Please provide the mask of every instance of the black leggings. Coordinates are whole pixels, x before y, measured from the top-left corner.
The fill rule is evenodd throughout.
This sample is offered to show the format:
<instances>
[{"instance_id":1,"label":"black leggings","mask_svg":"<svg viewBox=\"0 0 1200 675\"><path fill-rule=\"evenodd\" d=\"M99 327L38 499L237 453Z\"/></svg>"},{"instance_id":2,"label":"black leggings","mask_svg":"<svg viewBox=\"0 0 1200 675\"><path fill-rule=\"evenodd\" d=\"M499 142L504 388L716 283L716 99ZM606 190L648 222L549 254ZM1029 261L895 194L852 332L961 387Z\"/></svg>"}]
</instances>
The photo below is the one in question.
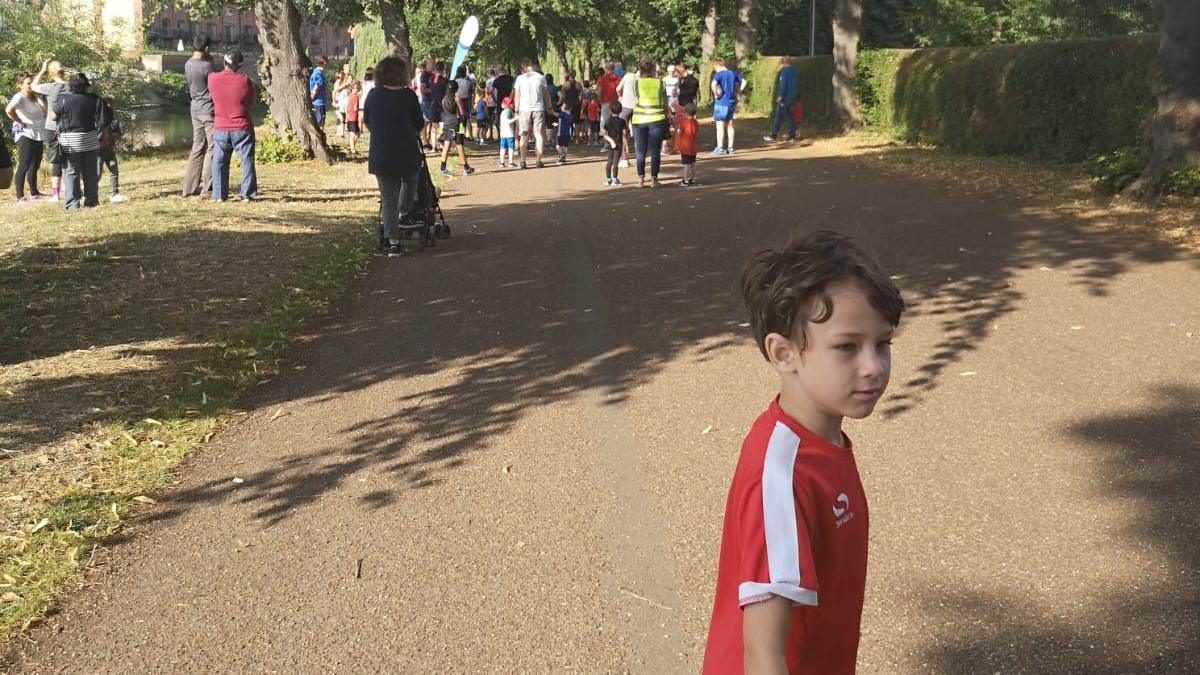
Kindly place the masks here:
<instances>
[{"instance_id":1,"label":"black leggings","mask_svg":"<svg viewBox=\"0 0 1200 675\"><path fill-rule=\"evenodd\" d=\"M615 148L608 146L606 148L607 153L606 160L606 178L617 178L618 164L622 154L622 146L619 145Z\"/></svg>"},{"instance_id":2,"label":"black leggings","mask_svg":"<svg viewBox=\"0 0 1200 675\"><path fill-rule=\"evenodd\" d=\"M38 194L37 178L44 151L44 143L22 135L17 138L18 158L18 165L15 177L16 198L21 198L25 196L25 185L28 184L30 195Z\"/></svg>"}]
</instances>

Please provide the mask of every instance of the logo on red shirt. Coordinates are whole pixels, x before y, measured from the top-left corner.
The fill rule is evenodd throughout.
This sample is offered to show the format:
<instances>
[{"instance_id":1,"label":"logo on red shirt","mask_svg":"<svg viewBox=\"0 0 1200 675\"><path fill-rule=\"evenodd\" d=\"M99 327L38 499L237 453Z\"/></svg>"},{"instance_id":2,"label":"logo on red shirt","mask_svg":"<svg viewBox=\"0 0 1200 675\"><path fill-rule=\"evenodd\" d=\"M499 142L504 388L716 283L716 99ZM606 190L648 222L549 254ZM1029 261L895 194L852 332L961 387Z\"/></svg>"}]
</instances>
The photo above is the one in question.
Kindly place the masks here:
<instances>
[{"instance_id":1,"label":"logo on red shirt","mask_svg":"<svg viewBox=\"0 0 1200 675\"><path fill-rule=\"evenodd\" d=\"M844 493L840 493L836 498L835 503L831 509L836 520L835 525L839 528L854 517L854 512L849 510L849 501L848 496Z\"/></svg>"}]
</instances>

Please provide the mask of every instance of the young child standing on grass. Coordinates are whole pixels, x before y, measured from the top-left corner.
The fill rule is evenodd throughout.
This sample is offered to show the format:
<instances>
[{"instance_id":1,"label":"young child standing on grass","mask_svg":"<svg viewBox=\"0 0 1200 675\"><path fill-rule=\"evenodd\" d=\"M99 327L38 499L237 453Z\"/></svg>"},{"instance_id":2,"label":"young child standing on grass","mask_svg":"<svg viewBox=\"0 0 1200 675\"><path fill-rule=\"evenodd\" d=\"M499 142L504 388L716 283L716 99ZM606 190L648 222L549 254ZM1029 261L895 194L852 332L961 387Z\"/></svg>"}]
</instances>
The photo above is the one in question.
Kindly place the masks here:
<instances>
[{"instance_id":1,"label":"young child standing on grass","mask_svg":"<svg viewBox=\"0 0 1200 675\"><path fill-rule=\"evenodd\" d=\"M360 137L360 129L359 120L362 91L361 83L353 82L348 89L348 97L346 111L346 130L349 135L349 143L350 151L352 156L357 156L357 143Z\"/></svg>"},{"instance_id":2,"label":"young child standing on grass","mask_svg":"<svg viewBox=\"0 0 1200 675\"><path fill-rule=\"evenodd\" d=\"M623 107L619 101L613 101L608 104L611 114L601 130L601 134L606 147L606 185L621 185L618 176L618 171L628 126L627 120L620 116Z\"/></svg>"},{"instance_id":3,"label":"young child standing on grass","mask_svg":"<svg viewBox=\"0 0 1200 675\"><path fill-rule=\"evenodd\" d=\"M686 187L698 185L695 179L695 165L697 157L696 143L699 127L698 122L695 116L696 110L695 104L689 102L680 107L680 111L675 117L676 134L675 143L675 148L679 152L683 169L683 176L679 185Z\"/></svg>"},{"instance_id":4,"label":"young child standing on grass","mask_svg":"<svg viewBox=\"0 0 1200 675\"><path fill-rule=\"evenodd\" d=\"M568 150L571 143L575 120L571 112L571 108L569 104L564 103L561 107L560 113L558 117L558 128L556 145L559 156L557 163L561 165L566 163Z\"/></svg>"},{"instance_id":5,"label":"young child standing on grass","mask_svg":"<svg viewBox=\"0 0 1200 675\"><path fill-rule=\"evenodd\" d=\"M867 567L868 511L851 443L842 430L843 419L868 417L888 385L891 363L890 344L904 307L900 293L870 254L844 235L821 230L791 244L782 251L766 250L752 257L743 274L742 295L758 347L780 379L780 393L754 423L742 446L726 504L714 606L703 666L705 675L753 673L802 673L848 675L855 671Z\"/></svg>"},{"instance_id":6,"label":"young child standing on grass","mask_svg":"<svg viewBox=\"0 0 1200 675\"><path fill-rule=\"evenodd\" d=\"M504 169L505 165L510 168L515 167L514 157L515 147L515 130L517 119L513 111L512 98L506 97L502 102L499 118L500 142L499 166Z\"/></svg>"}]
</instances>

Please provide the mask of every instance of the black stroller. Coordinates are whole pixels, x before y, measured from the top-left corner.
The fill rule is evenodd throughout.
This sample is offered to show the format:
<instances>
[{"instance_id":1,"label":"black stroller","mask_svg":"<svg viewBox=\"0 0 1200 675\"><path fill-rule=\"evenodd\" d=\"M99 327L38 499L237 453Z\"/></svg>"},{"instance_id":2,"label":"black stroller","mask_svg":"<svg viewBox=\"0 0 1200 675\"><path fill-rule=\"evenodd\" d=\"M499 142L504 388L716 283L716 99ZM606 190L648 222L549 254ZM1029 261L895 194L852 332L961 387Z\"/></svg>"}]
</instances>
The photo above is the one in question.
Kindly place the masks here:
<instances>
[{"instance_id":1,"label":"black stroller","mask_svg":"<svg viewBox=\"0 0 1200 675\"><path fill-rule=\"evenodd\" d=\"M439 191L433 183L424 152L421 157L416 194L412 210L399 224L401 239L419 238L419 250L435 246L438 239L449 239L452 230L446 223L439 201ZM381 251L387 250L389 242L384 235L382 220L382 203L380 208L379 245Z\"/></svg>"}]
</instances>

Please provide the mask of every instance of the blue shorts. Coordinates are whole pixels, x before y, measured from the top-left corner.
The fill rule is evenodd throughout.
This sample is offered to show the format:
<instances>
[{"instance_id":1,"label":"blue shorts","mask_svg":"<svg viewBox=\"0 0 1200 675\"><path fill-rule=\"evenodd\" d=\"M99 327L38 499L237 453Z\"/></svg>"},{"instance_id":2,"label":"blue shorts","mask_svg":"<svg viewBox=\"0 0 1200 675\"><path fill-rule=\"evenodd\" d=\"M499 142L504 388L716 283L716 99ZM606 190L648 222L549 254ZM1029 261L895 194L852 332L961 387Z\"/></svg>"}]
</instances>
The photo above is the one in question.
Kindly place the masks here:
<instances>
[{"instance_id":1,"label":"blue shorts","mask_svg":"<svg viewBox=\"0 0 1200 675\"><path fill-rule=\"evenodd\" d=\"M501 150L510 150L515 149L514 137L502 137L500 140L500 146L499 146Z\"/></svg>"},{"instance_id":2,"label":"blue shorts","mask_svg":"<svg viewBox=\"0 0 1200 675\"><path fill-rule=\"evenodd\" d=\"M736 107L736 101L730 102L719 100L713 104L713 117L714 121L720 121L725 122L733 120Z\"/></svg>"},{"instance_id":3,"label":"blue shorts","mask_svg":"<svg viewBox=\"0 0 1200 675\"><path fill-rule=\"evenodd\" d=\"M431 122L438 121L434 114L433 104L432 100L421 103L421 109L423 117L426 122Z\"/></svg>"}]
</instances>

